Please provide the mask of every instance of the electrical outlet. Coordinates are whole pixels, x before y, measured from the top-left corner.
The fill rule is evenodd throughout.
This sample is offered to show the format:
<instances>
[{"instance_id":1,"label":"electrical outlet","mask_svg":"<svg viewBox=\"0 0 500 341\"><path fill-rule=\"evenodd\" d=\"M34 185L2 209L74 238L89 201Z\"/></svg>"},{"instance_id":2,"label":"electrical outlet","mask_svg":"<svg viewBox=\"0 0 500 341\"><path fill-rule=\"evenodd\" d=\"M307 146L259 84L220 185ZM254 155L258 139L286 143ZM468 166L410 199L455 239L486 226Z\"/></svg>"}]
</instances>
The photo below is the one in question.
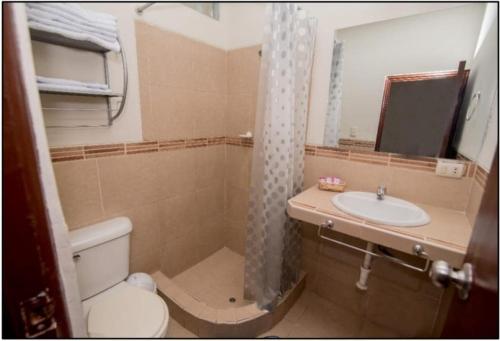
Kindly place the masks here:
<instances>
[{"instance_id":1,"label":"electrical outlet","mask_svg":"<svg viewBox=\"0 0 500 341\"><path fill-rule=\"evenodd\" d=\"M450 161L438 160L435 173L440 176L455 178L461 178L463 175L465 167L466 166L462 163Z\"/></svg>"},{"instance_id":2,"label":"electrical outlet","mask_svg":"<svg viewBox=\"0 0 500 341\"><path fill-rule=\"evenodd\" d=\"M358 127L356 126L352 126L350 129L350 137L357 137L358 133Z\"/></svg>"}]
</instances>

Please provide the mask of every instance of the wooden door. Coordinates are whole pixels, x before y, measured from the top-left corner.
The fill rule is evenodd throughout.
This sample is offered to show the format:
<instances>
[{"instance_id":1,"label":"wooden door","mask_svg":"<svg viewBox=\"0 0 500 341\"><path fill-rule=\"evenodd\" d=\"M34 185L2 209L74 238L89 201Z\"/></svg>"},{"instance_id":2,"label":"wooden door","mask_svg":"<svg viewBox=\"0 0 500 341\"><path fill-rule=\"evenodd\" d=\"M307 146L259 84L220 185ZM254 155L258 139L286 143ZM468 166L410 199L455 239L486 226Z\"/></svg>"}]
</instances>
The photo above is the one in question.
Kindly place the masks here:
<instances>
[{"instance_id":1,"label":"wooden door","mask_svg":"<svg viewBox=\"0 0 500 341\"><path fill-rule=\"evenodd\" d=\"M37 163L37 159L28 108L25 98L13 18L12 4L3 3L3 10L3 127L3 151L2 252L2 337L6 338L71 337L62 294L62 288L57 269L57 262L43 198Z\"/></svg>"},{"instance_id":2,"label":"wooden door","mask_svg":"<svg viewBox=\"0 0 500 341\"><path fill-rule=\"evenodd\" d=\"M386 77L380 117L375 147L375 151L434 157L455 157L452 143L463 98L470 70L465 70L465 62L461 61L457 71L445 71L405 74Z\"/></svg>"},{"instance_id":3,"label":"wooden door","mask_svg":"<svg viewBox=\"0 0 500 341\"><path fill-rule=\"evenodd\" d=\"M498 265L498 232L499 224L498 215L499 211L498 200L498 146L493 165L488 178L485 190L465 260L473 265L474 273L473 285L467 300L460 300L455 293L441 337L449 338L498 338L499 334Z\"/></svg>"}]
</instances>

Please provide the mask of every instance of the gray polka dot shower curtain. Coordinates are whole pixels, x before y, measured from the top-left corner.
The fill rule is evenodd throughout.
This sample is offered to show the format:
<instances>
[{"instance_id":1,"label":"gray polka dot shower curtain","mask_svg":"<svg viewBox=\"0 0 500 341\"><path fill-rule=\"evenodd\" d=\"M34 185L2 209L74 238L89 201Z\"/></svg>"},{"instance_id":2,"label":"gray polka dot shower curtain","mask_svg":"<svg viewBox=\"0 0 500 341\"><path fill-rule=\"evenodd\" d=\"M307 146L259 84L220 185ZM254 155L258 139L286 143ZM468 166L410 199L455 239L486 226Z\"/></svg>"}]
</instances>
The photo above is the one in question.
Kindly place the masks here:
<instances>
[{"instance_id":1,"label":"gray polka dot shower curtain","mask_svg":"<svg viewBox=\"0 0 500 341\"><path fill-rule=\"evenodd\" d=\"M297 223L286 215L287 200L302 191L303 181L304 155L307 115L313 53L317 22L310 17L294 3L273 3L268 5L266 23L263 39L252 168L246 246L244 292L247 299L255 300L260 308L270 310L276 306L282 294L297 281L300 269L300 237Z\"/></svg>"},{"instance_id":2,"label":"gray polka dot shower curtain","mask_svg":"<svg viewBox=\"0 0 500 341\"><path fill-rule=\"evenodd\" d=\"M324 135L323 145L334 147L338 147L338 143L340 136L341 101L342 93L343 60L343 43L338 41L334 41L334 45L332 57L332 61L330 81L328 106L326 116Z\"/></svg>"}]
</instances>

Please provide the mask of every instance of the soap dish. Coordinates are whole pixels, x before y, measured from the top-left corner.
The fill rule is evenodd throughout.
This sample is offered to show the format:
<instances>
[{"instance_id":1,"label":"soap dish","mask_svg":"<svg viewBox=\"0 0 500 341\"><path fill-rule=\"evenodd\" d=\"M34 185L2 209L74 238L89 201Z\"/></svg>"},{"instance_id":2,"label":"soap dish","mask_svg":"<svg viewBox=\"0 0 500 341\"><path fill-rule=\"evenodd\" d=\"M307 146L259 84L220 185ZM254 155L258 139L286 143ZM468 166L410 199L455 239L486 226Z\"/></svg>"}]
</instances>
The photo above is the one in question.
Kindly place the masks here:
<instances>
[{"instance_id":1,"label":"soap dish","mask_svg":"<svg viewBox=\"0 0 500 341\"><path fill-rule=\"evenodd\" d=\"M338 192L343 192L346 185L346 182L341 179L337 177L320 177L318 183L318 187L320 190L324 190Z\"/></svg>"}]
</instances>

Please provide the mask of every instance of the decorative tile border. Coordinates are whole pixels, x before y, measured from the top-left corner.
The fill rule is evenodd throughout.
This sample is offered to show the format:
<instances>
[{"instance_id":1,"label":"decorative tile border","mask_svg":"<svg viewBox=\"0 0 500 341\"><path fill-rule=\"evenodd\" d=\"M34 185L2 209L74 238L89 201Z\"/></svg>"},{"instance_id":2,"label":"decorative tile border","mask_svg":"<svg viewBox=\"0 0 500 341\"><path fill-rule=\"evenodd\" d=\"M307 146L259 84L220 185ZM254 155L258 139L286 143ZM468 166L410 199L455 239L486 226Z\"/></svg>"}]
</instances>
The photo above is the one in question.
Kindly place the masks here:
<instances>
[{"instance_id":1,"label":"decorative tile border","mask_svg":"<svg viewBox=\"0 0 500 341\"><path fill-rule=\"evenodd\" d=\"M129 143L125 144L126 150L126 154L135 154L142 153L155 152L159 151L158 142L159 141L147 141L149 142Z\"/></svg>"},{"instance_id":2,"label":"decorative tile border","mask_svg":"<svg viewBox=\"0 0 500 341\"><path fill-rule=\"evenodd\" d=\"M231 145L242 146L249 147L253 147L253 138L243 137L226 137L226 144Z\"/></svg>"},{"instance_id":3,"label":"decorative tile border","mask_svg":"<svg viewBox=\"0 0 500 341\"><path fill-rule=\"evenodd\" d=\"M125 144L120 144L96 145L83 146L85 160L86 159L109 156L125 155Z\"/></svg>"},{"instance_id":4,"label":"decorative tile border","mask_svg":"<svg viewBox=\"0 0 500 341\"><path fill-rule=\"evenodd\" d=\"M157 140L140 142L96 145L90 145L70 147L60 147L50 148L51 158L53 162L58 162L78 160L112 156L138 154L181 149L205 147L209 146L226 144L228 138L224 137L212 137L208 138L181 139L165 140ZM246 138L230 138L234 145L253 147L253 140Z\"/></svg>"},{"instance_id":5,"label":"decorative tile border","mask_svg":"<svg viewBox=\"0 0 500 341\"><path fill-rule=\"evenodd\" d=\"M82 146L77 146L79 147L68 147L54 148L50 148L50 152L51 158L53 162L59 161L64 161L83 160L84 158L84 150Z\"/></svg>"},{"instance_id":6,"label":"decorative tile border","mask_svg":"<svg viewBox=\"0 0 500 341\"><path fill-rule=\"evenodd\" d=\"M186 140L184 139L177 139L175 140L171 140L159 141L159 151L172 150L180 149L184 149L186 144Z\"/></svg>"},{"instance_id":7,"label":"decorative tile border","mask_svg":"<svg viewBox=\"0 0 500 341\"><path fill-rule=\"evenodd\" d=\"M55 147L50 149L51 158L53 162L71 161L113 156L126 155L184 149L199 148L223 144L253 148L254 143L253 138L221 136L219 137L146 141L142 142L64 147ZM349 149L306 144L305 149L305 154L311 156L319 156L385 166L430 172L435 172L438 158L413 156L357 149ZM464 177L473 177L484 188L488 174L485 170L468 160L459 160L466 165Z\"/></svg>"},{"instance_id":8,"label":"decorative tile border","mask_svg":"<svg viewBox=\"0 0 500 341\"><path fill-rule=\"evenodd\" d=\"M350 139L340 138L338 141L339 147L345 149L358 150L358 149L370 151L374 151L375 145L375 141L364 140L354 139Z\"/></svg>"},{"instance_id":9,"label":"decorative tile border","mask_svg":"<svg viewBox=\"0 0 500 341\"><path fill-rule=\"evenodd\" d=\"M489 173L481 167L478 165L476 165L476 169L474 178L477 183L483 188L485 188L487 180Z\"/></svg>"},{"instance_id":10,"label":"decorative tile border","mask_svg":"<svg viewBox=\"0 0 500 341\"><path fill-rule=\"evenodd\" d=\"M438 158L414 156L408 156L400 154L353 149L351 150L342 148L310 145L306 145L306 155L328 157L378 165L431 172L435 172ZM472 177L473 173L469 170L473 165L473 163L469 161L461 161L466 165L465 176Z\"/></svg>"}]
</instances>

